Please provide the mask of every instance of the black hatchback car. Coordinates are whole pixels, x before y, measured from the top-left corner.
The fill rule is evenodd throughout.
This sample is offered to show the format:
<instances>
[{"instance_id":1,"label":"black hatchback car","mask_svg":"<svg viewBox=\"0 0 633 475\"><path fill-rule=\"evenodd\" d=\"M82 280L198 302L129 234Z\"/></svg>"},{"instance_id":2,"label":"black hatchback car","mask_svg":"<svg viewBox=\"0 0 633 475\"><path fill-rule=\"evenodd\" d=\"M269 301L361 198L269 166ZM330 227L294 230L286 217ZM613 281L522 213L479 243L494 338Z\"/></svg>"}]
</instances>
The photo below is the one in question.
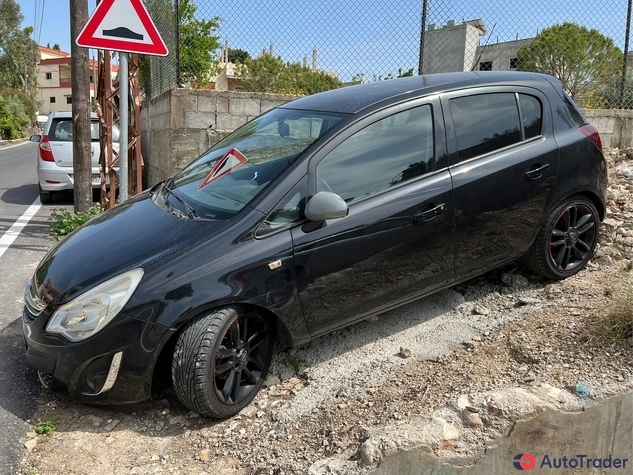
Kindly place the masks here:
<instances>
[{"instance_id":1,"label":"black hatchback car","mask_svg":"<svg viewBox=\"0 0 633 475\"><path fill-rule=\"evenodd\" d=\"M520 258L535 272L553 280L572 276L586 265L596 246L598 229L605 212L606 168L599 135L553 77L522 72L498 73L467 72L412 77L343 88L295 100L249 122L170 178L94 219L52 249L38 267L26 291L23 324L28 360L47 387L57 382L80 402L106 405L147 403L151 398L153 377L168 374L183 405L210 417L229 417L250 403L262 385L271 361L274 341L293 347L369 316L383 312Z\"/></svg>"}]
</instances>

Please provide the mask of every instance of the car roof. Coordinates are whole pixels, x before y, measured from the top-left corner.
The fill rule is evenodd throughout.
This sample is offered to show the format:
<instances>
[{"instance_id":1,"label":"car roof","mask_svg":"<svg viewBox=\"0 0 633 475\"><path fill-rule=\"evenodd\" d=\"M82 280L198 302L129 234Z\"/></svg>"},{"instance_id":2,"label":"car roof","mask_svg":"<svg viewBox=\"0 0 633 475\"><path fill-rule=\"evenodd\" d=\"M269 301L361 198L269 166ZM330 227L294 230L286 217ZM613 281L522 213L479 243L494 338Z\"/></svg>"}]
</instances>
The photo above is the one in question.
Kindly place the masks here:
<instances>
[{"instance_id":1,"label":"car roof","mask_svg":"<svg viewBox=\"0 0 633 475\"><path fill-rule=\"evenodd\" d=\"M397 98L405 99L409 96L418 96L473 86L511 84L516 85L541 84L547 80L545 75L535 73L512 71L478 72L460 72L433 74L379 81L336 89L297 99L281 106L282 108L312 110L327 112L355 114L371 106L384 102L397 102Z\"/></svg>"},{"instance_id":2,"label":"car roof","mask_svg":"<svg viewBox=\"0 0 633 475\"><path fill-rule=\"evenodd\" d=\"M50 117L55 118L72 118L72 112L68 111L63 111L59 112L54 112L50 114ZM91 112L91 119L95 119L99 117L97 115L95 112Z\"/></svg>"}]
</instances>

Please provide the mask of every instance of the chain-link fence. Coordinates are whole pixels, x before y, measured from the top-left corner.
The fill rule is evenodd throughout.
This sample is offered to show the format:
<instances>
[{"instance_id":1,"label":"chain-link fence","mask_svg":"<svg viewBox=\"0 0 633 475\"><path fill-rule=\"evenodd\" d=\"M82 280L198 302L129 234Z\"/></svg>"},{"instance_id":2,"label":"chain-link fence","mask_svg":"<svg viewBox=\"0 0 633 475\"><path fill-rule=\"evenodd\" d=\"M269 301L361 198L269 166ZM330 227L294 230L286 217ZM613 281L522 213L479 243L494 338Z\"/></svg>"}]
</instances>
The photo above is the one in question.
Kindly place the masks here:
<instances>
[{"instance_id":1,"label":"chain-link fence","mask_svg":"<svg viewBox=\"0 0 633 475\"><path fill-rule=\"evenodd\" d=\"M478 0L459 2L445 0L347 1L322 0L318 2L258 0L229 1L181 0L146 0L150 13L170 50L168 58L149 58L143 80L146 96L153 97L173 87L190 87L302 94L308 94L350 83L375 81L412 74L470 70L534 70L558 76L571 95L586 108L633 108L633 57L628 54L631 0L563 0L556 2L541 0Z\"/></svg>"}]
</instances>

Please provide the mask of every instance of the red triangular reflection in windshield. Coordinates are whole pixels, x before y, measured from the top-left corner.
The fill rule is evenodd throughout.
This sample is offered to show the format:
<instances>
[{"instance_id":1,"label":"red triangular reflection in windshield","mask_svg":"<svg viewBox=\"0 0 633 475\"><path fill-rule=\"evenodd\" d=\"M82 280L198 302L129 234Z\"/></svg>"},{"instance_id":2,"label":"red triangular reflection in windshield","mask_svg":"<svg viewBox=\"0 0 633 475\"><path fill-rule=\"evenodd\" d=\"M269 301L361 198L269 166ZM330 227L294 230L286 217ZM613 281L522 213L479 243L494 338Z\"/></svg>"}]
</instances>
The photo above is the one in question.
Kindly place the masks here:
<instances>
[{"instance_id":1,"label":"red triangular reflection in windshield","mask_svg":"<svg viewBox=\"0 0 633 475\"><path fill-rule=\"evenodd\" d=\"M245 164L248 160L243 154L234 148L226 153L216 164L211 171L196 190L198 191L221 178L236 169Z\"/></svg>"}]
</instances>

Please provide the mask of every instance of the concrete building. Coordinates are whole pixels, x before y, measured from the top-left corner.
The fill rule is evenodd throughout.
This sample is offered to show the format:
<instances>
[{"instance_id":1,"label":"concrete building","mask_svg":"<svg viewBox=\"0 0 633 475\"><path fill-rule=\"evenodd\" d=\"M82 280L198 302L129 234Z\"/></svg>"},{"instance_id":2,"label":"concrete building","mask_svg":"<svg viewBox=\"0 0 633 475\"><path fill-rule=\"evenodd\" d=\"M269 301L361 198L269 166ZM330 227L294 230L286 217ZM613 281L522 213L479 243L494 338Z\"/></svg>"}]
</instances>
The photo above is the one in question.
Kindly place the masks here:
<instances>
[{"instance_id":1,"label":"concrete building","mask_svg":"<svg viewBox=\"0 0 633 475\"><path fill-rule=\"evenodd\" d=\"M38 92L38 100L40 104L39 114L43 115L47 115L54 112L67 111L72 111L71 64L71 58L70 54L62 51L42 46L38 46L40 55L40 59L37 64ZM96 92L97 74L98 69L96 61L90 60L90 94L91 100L94 100ZM118 71L118 66L113 66L113 72Z\"/></svg>"},{"instance_id":2,"label":"concrete building","mask_svg":"<svg viewBox=\"0 0 633 475\"><path fill-rule=\"evenodd\" d=\"M513 41L491 44L480 45L480 38L486 35L488 31L483 20L477 19L463 22L452 20L448 21L446 25L441 26L430 24L425 34L424 46L423 70L424 74L447 72L482 70L509 71L517 69L517 52L520 47L530 43L533 39L518 39Z\"/></svg>"}]
</instances>

